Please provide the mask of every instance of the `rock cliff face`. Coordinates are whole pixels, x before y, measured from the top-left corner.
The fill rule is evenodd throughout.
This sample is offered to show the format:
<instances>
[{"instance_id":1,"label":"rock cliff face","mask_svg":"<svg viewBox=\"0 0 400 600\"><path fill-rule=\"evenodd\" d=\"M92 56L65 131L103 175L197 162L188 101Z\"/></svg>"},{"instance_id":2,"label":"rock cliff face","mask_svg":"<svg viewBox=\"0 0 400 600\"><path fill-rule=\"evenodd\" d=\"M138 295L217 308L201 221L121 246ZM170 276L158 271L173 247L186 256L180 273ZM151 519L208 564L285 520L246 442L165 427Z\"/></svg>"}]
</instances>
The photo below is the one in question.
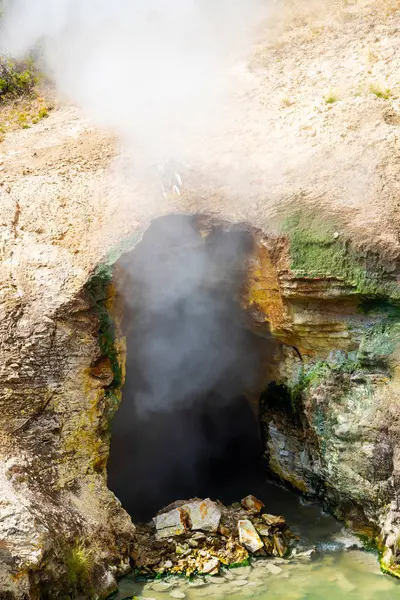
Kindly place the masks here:
<instances>
[{"instance_id":1,"label":"rock cliff face","mask_svg":"<svg viewBox=\"0 0 400 600\"><path fill-rule=\"evenodd\" d=\"M343 231L297 212L283 224L281 236L268 236L246 225L238 226L252 233L254 243L247 259L247 278L241 301L251 329L261 337L267 337L275 350L252 402L265 386L258 409L264 426L266 454L271 472L297 489L318 498L356 531L385 544L384 566L395 571L400 510L397 503L400 428L397 416L398 376L398 265L373 252L354 248ZM74 289L56 288L51 295L27 294L33 288L10 284L3 294L2 310L1 467L2 488L1 517L1 589L11 598L41 598L83 594L104 596L115 587L115 578L129 567L129 549L135 526L106 485L110 421L120 401L124 377L125 346L118 326L123 308L112 284L120 275L104 261L76 279ZM206 232L215 227L229 230L231 225L202 217L197 225ZM40 287L41 270L35 262L25 272L28 280L35 276ZM57 262L62 270L64 256L55 254L42 260ZM9 273L4 273L4 281L10 281Z\"/></svg>"},{"instance_id":2,"label":"rock cliff face","mask_svg":"<svg viewBox=\"0 0 400 600\"><path fill-rule=\"evenodd\" d=\"M247 306L260 329L267 327L282 344L278 373L261 397L261 418L264 425L266 453L271 471L298 489L319 498L354 530L369 537L378 536L379 543L384 543L389 530L398 526L397 482L398 462L398 422L397 418L399 317L398 308L398 265L368 251L358 252L334 229L298 214L286 223L287 240L262 242L250 273ZM396 536L391 533L384 559L385 565L396 565ZM297 349L295 353L287 353L288 347Z\"/></svg>"},{"instance_id":3,"label":"rock cliff face","mask_svg":"<svg viewBox=\"0 0 400 600\"><path fill-rule=\"evenodd\" d=\"M285 12L238 81L239 98L231 99L221 133L200 141L202 162L184 174L185 188L180 197L163 197L156 170L145 173L124 155L109 166L116 153L112 140L93 129L72 107L64 107L31 129L8 133L1 145L0 206L0 597L9 600L104 596L115 587L115 577L127 570L134 525L106 484L110 420L120 401L124 377L124 340L118 323L123 309L115 292L119 272L109 270L124 249L133 247L153 218L171 214L201 215L199 227L242 227L251 232L254 240L241 302L250 328L275 349L251 398L264 425L266 454L271 472L299 490L318 498L358 532L380 539L383 568L398 574L400 434L399 411L399 205L399 116L397 75L399 67L398 3L369 0L330 3L295 3L317 11Z\"/></svg>"},{"instance_id":4,"label":"rock cliff face","mask_svg":"<svg viewBox=\"0 0 400 600\"><path fill-rule=\"evenodd\" d=\"M84 590L112 591L115 584L114 575L127 567L127 549L134 527L106 485L106 464L108 453L108 424L119 397L119 389L123 380L123 343L119 344L115 326L107 323L102 313L112 300L112 288L102 280L92 279L90 285L71 295L66 303L58 302L56 294L51 298L52 308L43 302L28 304L25 294L10 286L3 300L2 335L1 436L1 539L0 588L5 597L28 598L57 597L58 592L74 594ZM96 566L96 577L91 576Z\"/></svg>"}]
</instances>

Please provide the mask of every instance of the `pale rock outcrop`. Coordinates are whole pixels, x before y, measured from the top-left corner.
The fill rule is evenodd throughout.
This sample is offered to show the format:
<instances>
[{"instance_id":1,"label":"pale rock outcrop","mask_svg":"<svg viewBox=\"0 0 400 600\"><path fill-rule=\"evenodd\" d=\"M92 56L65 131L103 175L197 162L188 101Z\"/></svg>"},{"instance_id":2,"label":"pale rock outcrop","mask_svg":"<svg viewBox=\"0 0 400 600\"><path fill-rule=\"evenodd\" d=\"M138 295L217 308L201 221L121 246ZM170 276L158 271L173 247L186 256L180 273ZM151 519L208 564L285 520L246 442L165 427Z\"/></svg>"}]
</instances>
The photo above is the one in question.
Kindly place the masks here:
<instances>
[{"instance_id":1,"label":"pale rock outcrop","mask_svg":"<svg viewBox=\"0 0 400 600\"><path fill-rule=\"evenodd\" d=\"M266 455L272 472L293 486L318 498L355 529L379 538L384 550L384 568L399 574L400 505L397 498L400 483L399 364L396 333L400 273L398 139L399 113L397 79L400 56L398 14L371 0L355 3L330 2L326 13L279 19L273 35L258 47L250 67L244 68L218 134L201 140L198 162L186 170L181 196L163 195L157 176L136 170L138 156L114 158L118 151L110 138L94 130L75 109L65 106L33 128L8 134L1 145L0 208L0 586L14 600L36 599L45 592L56 599L58 592L89 595L86 575L79 582L67 572L77 555L95 565L95 594L105 596L115 585L116 577L130 567L130 545L135 533L132 521L107 487L106 467L109 448L109 422L120 401L125 350L118 324L120 311L106 266L124 251L133 248L153 218L171 214L200 215L199 226L205 234L211 227L245 227L255 240L242 302L250 328L271 341L275 353L265 369L265 383L273 383L259 411L265 426ZM391 91L386 100L372 91L379 81ZM326 96L333 85L338 87L338 102L327 103ZM305 215L294 222L286 219L301 207ZM111 342L112 356L105 356L104 335ZM111 331L101 317L111 316ZM250 399L258 406L258 392Z\"/></svg>"}]
</instances>

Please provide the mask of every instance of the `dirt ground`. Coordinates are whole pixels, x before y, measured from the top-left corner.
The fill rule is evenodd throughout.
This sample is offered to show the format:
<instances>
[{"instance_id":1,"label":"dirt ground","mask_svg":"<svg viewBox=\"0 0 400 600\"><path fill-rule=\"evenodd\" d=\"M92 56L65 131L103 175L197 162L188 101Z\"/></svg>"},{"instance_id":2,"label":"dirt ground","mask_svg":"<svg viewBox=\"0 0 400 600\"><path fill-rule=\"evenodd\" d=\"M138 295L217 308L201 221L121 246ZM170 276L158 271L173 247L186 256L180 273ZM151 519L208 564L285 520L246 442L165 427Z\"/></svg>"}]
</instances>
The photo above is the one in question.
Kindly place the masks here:
<instances>
[{"instance_id":1,"label":"dirt ground","mask_svg":"<svg viewBox=\"0 0 400 600\"><path fill-rule=\"evenodd\" d=\"M276 228L276 221L294 205L306 204L326 218L339 219L354 241L378 247L394 259L399 254L400 60L400 3L394 0L340 0L328 4L323 2L288 1L262 31L249 63L238 67L231 96L225 106L218 127L203 134L182 172L183 186L180 196L169 194L163 197L156 165L144 165L139 149L126 151L112 133L100 130L74 106L64 103L32 127L7 133L0 145L0 194L2 206L0 228L4 257L10 244L33 241L61 247L72 254L72 262L86 269L97 262L114 242L143 227L154 216L172 212L201 212L219 216L233 222L246 221L267 231Z\"/></svg>"}]
</instances>

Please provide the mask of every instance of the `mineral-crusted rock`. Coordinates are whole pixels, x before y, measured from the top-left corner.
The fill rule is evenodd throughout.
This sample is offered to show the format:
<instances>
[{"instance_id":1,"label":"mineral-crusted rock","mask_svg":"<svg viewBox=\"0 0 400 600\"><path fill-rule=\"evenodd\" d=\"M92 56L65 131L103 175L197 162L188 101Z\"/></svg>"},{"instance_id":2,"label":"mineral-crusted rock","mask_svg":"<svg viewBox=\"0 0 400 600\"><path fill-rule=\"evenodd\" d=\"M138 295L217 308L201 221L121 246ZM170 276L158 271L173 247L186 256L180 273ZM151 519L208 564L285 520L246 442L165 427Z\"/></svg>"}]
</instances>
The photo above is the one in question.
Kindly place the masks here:
<instances>
[{"instance_id":1,"label":"mineral-crusted rock","mask_svg":"<svg viewBox=\"0 0 400 600\"><path fill-rule=\"evenodd\" d=\"M118 384L105 388L112 376L93 368L101 358L101 324L84 288L109 252L142 235L150 220L173 213L202 216L210 232L214 222L207 215L226 223L227 232L245 222L254 235L256 251L249 258L249 274L243 302L252 326L277 342L268 380L291 384L298 365L306 367L309 359L325 360L331 352L358 350L363 336L385 326L385 313L396 307L396 293L378 288L383 279L393 291L399 283L399 118L397 88L400 54L397 1L368 2L302 2L301 10L286 10L272 41L267 34L257 50L249 70L240 69L236 97L226 99L227 122L215 136L200 131L203 147L188 178L188 188L178 197L162 199L158 178L128 168L106 170L117 146L71 106L63 106L33 128L7 133L1 145L0 302L0 540L6 540L0 567L1 592L11 599L39 598L43 584L50 598L68 596L64 548L73 545L77 530L94 557L95 569L108 570L115 565L126 567L134 529L128 516L107 488L106 468L109 445L109 421L119 402ZM399 391L399 352L391 356L391 370L379 381L367 385L351 380L351 373L329 386L322 382L298 406L301 419L294 427L292 413L285 422L281 414L260 415L267 420L266 449L270 467L276 475L302 490L321 498L356 530L388 540L387 567L397 558L400 527L399 492L400 452ZM309 231L296 224L291 235L272 236L278 214L291 217L291 200L296 208L304 205L318 226L314 242ZM386 100L369 93L353 95L350 88L368 86L370 77L385 81L395 96ZM341 102L328 107L319 92L326 86L343 88ZM362 48L378 48L378 64L367 65ZM288 112L278 100L281 94L297 98ZM244 185L249 202L238 201L238 178ZM352 252L359 248L365 260L352 267ZM329 35L309 35L314 22ZM241 141L227 154L225 142L231 138ZM239 164L238 177L225 177ZM325 7L315 17L315 4ZM356 286L370 283L365 293ZM279 144L270 145L279 131ZM379 267L369 276L370 265Z\"/></svg>"},{"instance_id":2,"label":"mineral-crusted rock","mask_svg":"<svg viewBox=\"0 0 400 600\"><path fill-rule=\"evenodd\" d=\"M208 499L194 502L183 505L181 509L187 516L190 529L195 530L200 530L208 532L216 532L218 529L221 517L221 511L217 504Z\"/></svg>"},{"instance_id":3,"label":"mineral-crusted rock","mask_svg":"<svg viewBox=\"0 0 400 600\"><path fill-rule=\"evenodd\" d=\"M280 528L286 526L286 522L283 516L277 516L264 513L260 516L267 525Z\"/></svg>"},{"instance_id":4,"label":"mineral-crusted rock","mask_svg":"<svg viewBox=\"0 0 400 600\"><path fill-rule=\"evenodd\" d=\"M219 560L216 558L211 558L211 559L203 563L203 564L200 571L199 572L203 574L214 574L219 572L219 568L220 564Z\"/></svg>"},{"instance_id":5,"label":"mineral-crusted rock","mask_svg":"<svg viewBox=\"0 0 400 600\"><path fill-rule=\"evenodd\" d=\"M168 538L172 536L178 536L186 531L183 514L181 509L177 508L169 512L161 514L153 518L157 530L157 534L159 538Z\"/></svg>"},{"instance_id":6,"label":"mineral-crusted rock","mask_svg":"<svg viewBox=\"0 0 400 600\"><path fill-rule=\"evenodd\" d=\"M251 512L253 512L257 514L261 512L265 505L253 495L250 495L241 500L241 502L242 506Z\"/></svg>"},{"instance_id":7,"label":"mineral-crusted rock","mask_svg":"<svg viewBox=\"0 0 400 600\"><path fill-rule=\"evenodd\" d=\"M241 545L242 543L249 552L254 553L262 548L264 545L257 532L254 526L250 520L239 520L238 525L239 538Z\"/></svg>"},{"instance_id":8,"label":"mineral-crusted rock","mask_svg":"<svg viewBox=\"0 0 400 600\"><path fill-rule=\"evenodd\" d=\"M221 503L196 499L189 501L178 501L161 510L152 523L137 525L136 538L131 555L139 572L144 574L167 573L192 575L194 572L214 575L219 571L220 565L236 565L248 560L250 554L258 551L271 556L282 556L287 554L287 549L293 545L293 537L286 525L282 525L281 517L275 517L279 526L266 526L260 516L245 509L238 503L226 507ZM207 515L212 514L215 521L211 521L214 531L208 531L207 535L201 531L195 531L190 528L191 521L189 515L193 514L197 520L199 517L199 508L203 505L208 506ZM257 528L267 534L260 539ZM236 571L243 576L248 572L244 569ZM179 536L173 535L176 531L180 531ZM218 527L218 520L216 516L222 520ZM203 520L199 523L204 526Z\"/></svg>"},{"instance_id":9,"label":"mineral-crusted rock","mask_svg":"<svg viewBox=\"0 0 400 600\"><path fill-rule=\"evenodd\" d=\"M258 525L255 525L257 531L260 536L267 537L270 535L271 531L272 528L262 524L260 525L256 524Z\"/></svg>"},{"instance_id":10,"label":"mineral-crusted rock","mask_svg":"<svg viewBox=\"0 0 400 600\"><path fill-rule=\"evenodd\" d=\"M287 549L281 537L274 535L273 537L275 549L277 553L280 557L283 557L286 553Z\"/></svg>"}]
</instances>

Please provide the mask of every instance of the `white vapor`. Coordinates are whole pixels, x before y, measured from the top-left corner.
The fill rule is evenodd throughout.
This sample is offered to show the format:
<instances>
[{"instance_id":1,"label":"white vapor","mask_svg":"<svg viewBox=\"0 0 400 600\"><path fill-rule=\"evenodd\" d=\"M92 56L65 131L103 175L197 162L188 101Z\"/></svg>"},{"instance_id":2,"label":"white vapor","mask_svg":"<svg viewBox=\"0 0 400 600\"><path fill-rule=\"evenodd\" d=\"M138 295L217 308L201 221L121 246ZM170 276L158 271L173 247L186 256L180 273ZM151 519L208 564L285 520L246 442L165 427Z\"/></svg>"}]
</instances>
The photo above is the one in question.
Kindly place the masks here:
<instances>
[{"instance_id":1,"label":"white vapor","mask_svg":"<svg viewBox=\"0 0 400 600\"><path fill-rule=\"evenodd\" d=\"M248 51L255 27L264 13L268 0L7 0L5 11L5 20L1 36L2 49L15 56L24 55L40 41L43 50L45 67L55 80L58 90L80 105L96 121L115 130L121 135L132 139L158 153L164 153L173 146L182 147L194 131L202 131L206 124L215 119L223 104L221 100L229 84L229 69Z\"/></svg>"}]
</instances>

